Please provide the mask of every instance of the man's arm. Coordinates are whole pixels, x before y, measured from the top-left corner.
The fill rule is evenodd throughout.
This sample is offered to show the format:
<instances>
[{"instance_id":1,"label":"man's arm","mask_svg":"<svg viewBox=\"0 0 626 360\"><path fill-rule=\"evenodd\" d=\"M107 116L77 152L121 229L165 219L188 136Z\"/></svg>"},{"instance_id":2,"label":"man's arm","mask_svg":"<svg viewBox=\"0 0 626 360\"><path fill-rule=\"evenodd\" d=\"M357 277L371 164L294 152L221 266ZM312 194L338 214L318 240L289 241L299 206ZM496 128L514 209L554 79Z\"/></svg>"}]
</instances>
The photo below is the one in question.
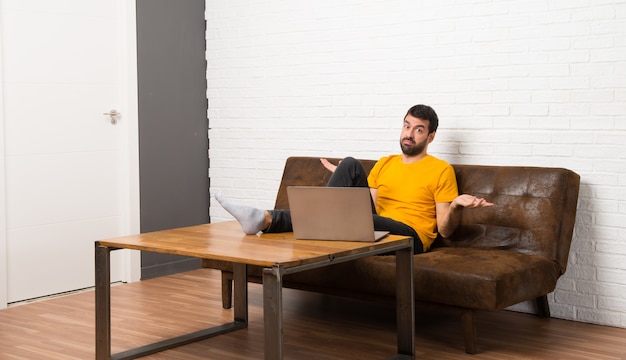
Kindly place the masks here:
<instances>
[{"instance_id":1,"label":"man's arm","mask_svg":"<svg viewBox=\"0 0 626 360\"><path fill-rule=\"evenodd\" d=\"M463 194L454 199L451 203L436 203L436 213L438 232L445 238L450 237L458 226L461 220L461 216L464 208L472 208L493 206L493 203L488 202L482 198L467 194Z\"/></svg>"},{"instance_id":2,"label":"man's arm","mask_svg":"<svg viewBox=\"0 0 626 360\"><path fill-rule=\"evenodd\" d=\"M378 192L377 188L369 188L370 190L372 200L375 205L377 204L377 192Z\"/></svg>"}]
</instances>

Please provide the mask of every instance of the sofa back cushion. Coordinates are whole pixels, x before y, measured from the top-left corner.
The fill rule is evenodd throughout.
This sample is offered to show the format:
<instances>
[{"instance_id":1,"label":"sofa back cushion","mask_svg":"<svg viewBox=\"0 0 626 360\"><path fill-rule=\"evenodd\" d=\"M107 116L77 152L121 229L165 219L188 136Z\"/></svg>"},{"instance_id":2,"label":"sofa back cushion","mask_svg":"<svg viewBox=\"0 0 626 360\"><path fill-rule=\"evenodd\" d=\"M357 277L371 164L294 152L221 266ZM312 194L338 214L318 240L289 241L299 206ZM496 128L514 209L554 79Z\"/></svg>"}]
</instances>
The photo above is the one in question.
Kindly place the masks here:
<instances>
[{"instance_id":1,"label":"sofa back cushion","mask_svg":"<svg viewBox=\"0 0 626 360\"><path fill-rule=\"evenodd\" d=\"M452 237L441 241L441 245L499 249L541 256L556 261L564 273L566 267L574 226L580 179L579 175L567 169L557 168L501 166L454 165L460 193L467 193L482 197L495 204L491 208L465 209L461 224Z\"/></svg>"},{"instance_id":2,"label":"sofa back cushion","mask_svg":"<svg viewBox=\"0 0 626 360\"><path fill-rule=\"evenodd\" d=\"M289 157L286 162L276 199L274 209L289 209L287 194L287 186L326 186L332 173L322 165L318 157ZM368 174L376 162L372 160L360 160ZM342 159L336 158L326 158L332 163L337 164Z\"/></svg>"}]
</instances>

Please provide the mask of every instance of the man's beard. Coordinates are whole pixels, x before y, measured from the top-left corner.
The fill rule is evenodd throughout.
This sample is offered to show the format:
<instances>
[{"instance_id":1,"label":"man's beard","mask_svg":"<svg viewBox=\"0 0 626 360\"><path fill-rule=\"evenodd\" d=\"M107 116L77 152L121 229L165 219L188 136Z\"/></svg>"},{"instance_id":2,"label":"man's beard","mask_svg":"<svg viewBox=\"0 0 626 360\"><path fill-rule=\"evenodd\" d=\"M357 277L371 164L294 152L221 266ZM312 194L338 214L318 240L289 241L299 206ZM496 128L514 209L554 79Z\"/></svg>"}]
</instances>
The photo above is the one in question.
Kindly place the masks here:
<instances>
[{"instance_id":1,"label":"man's beard","mask_svg":"<svg viewBox=\"0 0 626 360\"><path fill-rule=\"evenodd\" d=\"M409 138L404 138L399 141L401 142L400 143L401 149L403 153L404 154L408 156L414 156L419 154L423 152L427 144L427 139L426 139L422 142L418 144L413 139ZM403 144L405 140L408 140L412 145Z\"/></svg>"}]
</instances>

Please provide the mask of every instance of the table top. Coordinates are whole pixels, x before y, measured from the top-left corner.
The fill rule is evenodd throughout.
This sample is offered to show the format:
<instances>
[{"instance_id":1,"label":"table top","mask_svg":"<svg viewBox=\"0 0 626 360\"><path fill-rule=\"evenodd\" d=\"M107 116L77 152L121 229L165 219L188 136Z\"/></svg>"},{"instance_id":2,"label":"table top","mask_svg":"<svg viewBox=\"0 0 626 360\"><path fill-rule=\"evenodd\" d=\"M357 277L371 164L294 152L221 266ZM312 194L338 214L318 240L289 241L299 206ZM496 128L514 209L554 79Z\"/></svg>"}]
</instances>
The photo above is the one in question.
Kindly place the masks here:
<instances>
[{"instance_id":1,"label":"table top","mask_svg":"<svg viewBox=\"0 0 626 360\"><path fill-rule=\"evenodd\" d=\"M252 235L245 235L236 221L227 221L145 233L96 241L99 245L111 248L119 248L139 250L187 256L269 267L277 264L287 268L319 262L362 253L375 250L395 248L399 245L412 243L410 237L395 235L389 235L376 242L327 241L323 240L296 240L291 232L283 233Z\"/></svg>"}]
</instances>

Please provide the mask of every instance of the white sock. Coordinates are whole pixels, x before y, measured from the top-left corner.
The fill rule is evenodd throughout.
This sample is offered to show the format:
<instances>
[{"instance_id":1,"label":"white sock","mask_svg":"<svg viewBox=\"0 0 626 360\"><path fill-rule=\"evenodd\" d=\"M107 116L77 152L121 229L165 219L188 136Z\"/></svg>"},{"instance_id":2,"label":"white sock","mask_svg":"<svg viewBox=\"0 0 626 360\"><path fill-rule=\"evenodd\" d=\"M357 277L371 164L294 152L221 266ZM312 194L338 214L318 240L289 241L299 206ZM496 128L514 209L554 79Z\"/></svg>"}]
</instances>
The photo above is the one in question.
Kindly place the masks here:
<instances>
[{"instance_id":1,"label":"white sock","mask_svg":"<svg viewBox=\"0 0 626 360\"><path fill-rule=\"evenodd\" d=\"M221 194L216 194L215 197L225 210L229 212L239 222L245 234L255 234L264 229L265 211L248 205L240 204L224 198Z\"/></svg>"}]
</instances>

